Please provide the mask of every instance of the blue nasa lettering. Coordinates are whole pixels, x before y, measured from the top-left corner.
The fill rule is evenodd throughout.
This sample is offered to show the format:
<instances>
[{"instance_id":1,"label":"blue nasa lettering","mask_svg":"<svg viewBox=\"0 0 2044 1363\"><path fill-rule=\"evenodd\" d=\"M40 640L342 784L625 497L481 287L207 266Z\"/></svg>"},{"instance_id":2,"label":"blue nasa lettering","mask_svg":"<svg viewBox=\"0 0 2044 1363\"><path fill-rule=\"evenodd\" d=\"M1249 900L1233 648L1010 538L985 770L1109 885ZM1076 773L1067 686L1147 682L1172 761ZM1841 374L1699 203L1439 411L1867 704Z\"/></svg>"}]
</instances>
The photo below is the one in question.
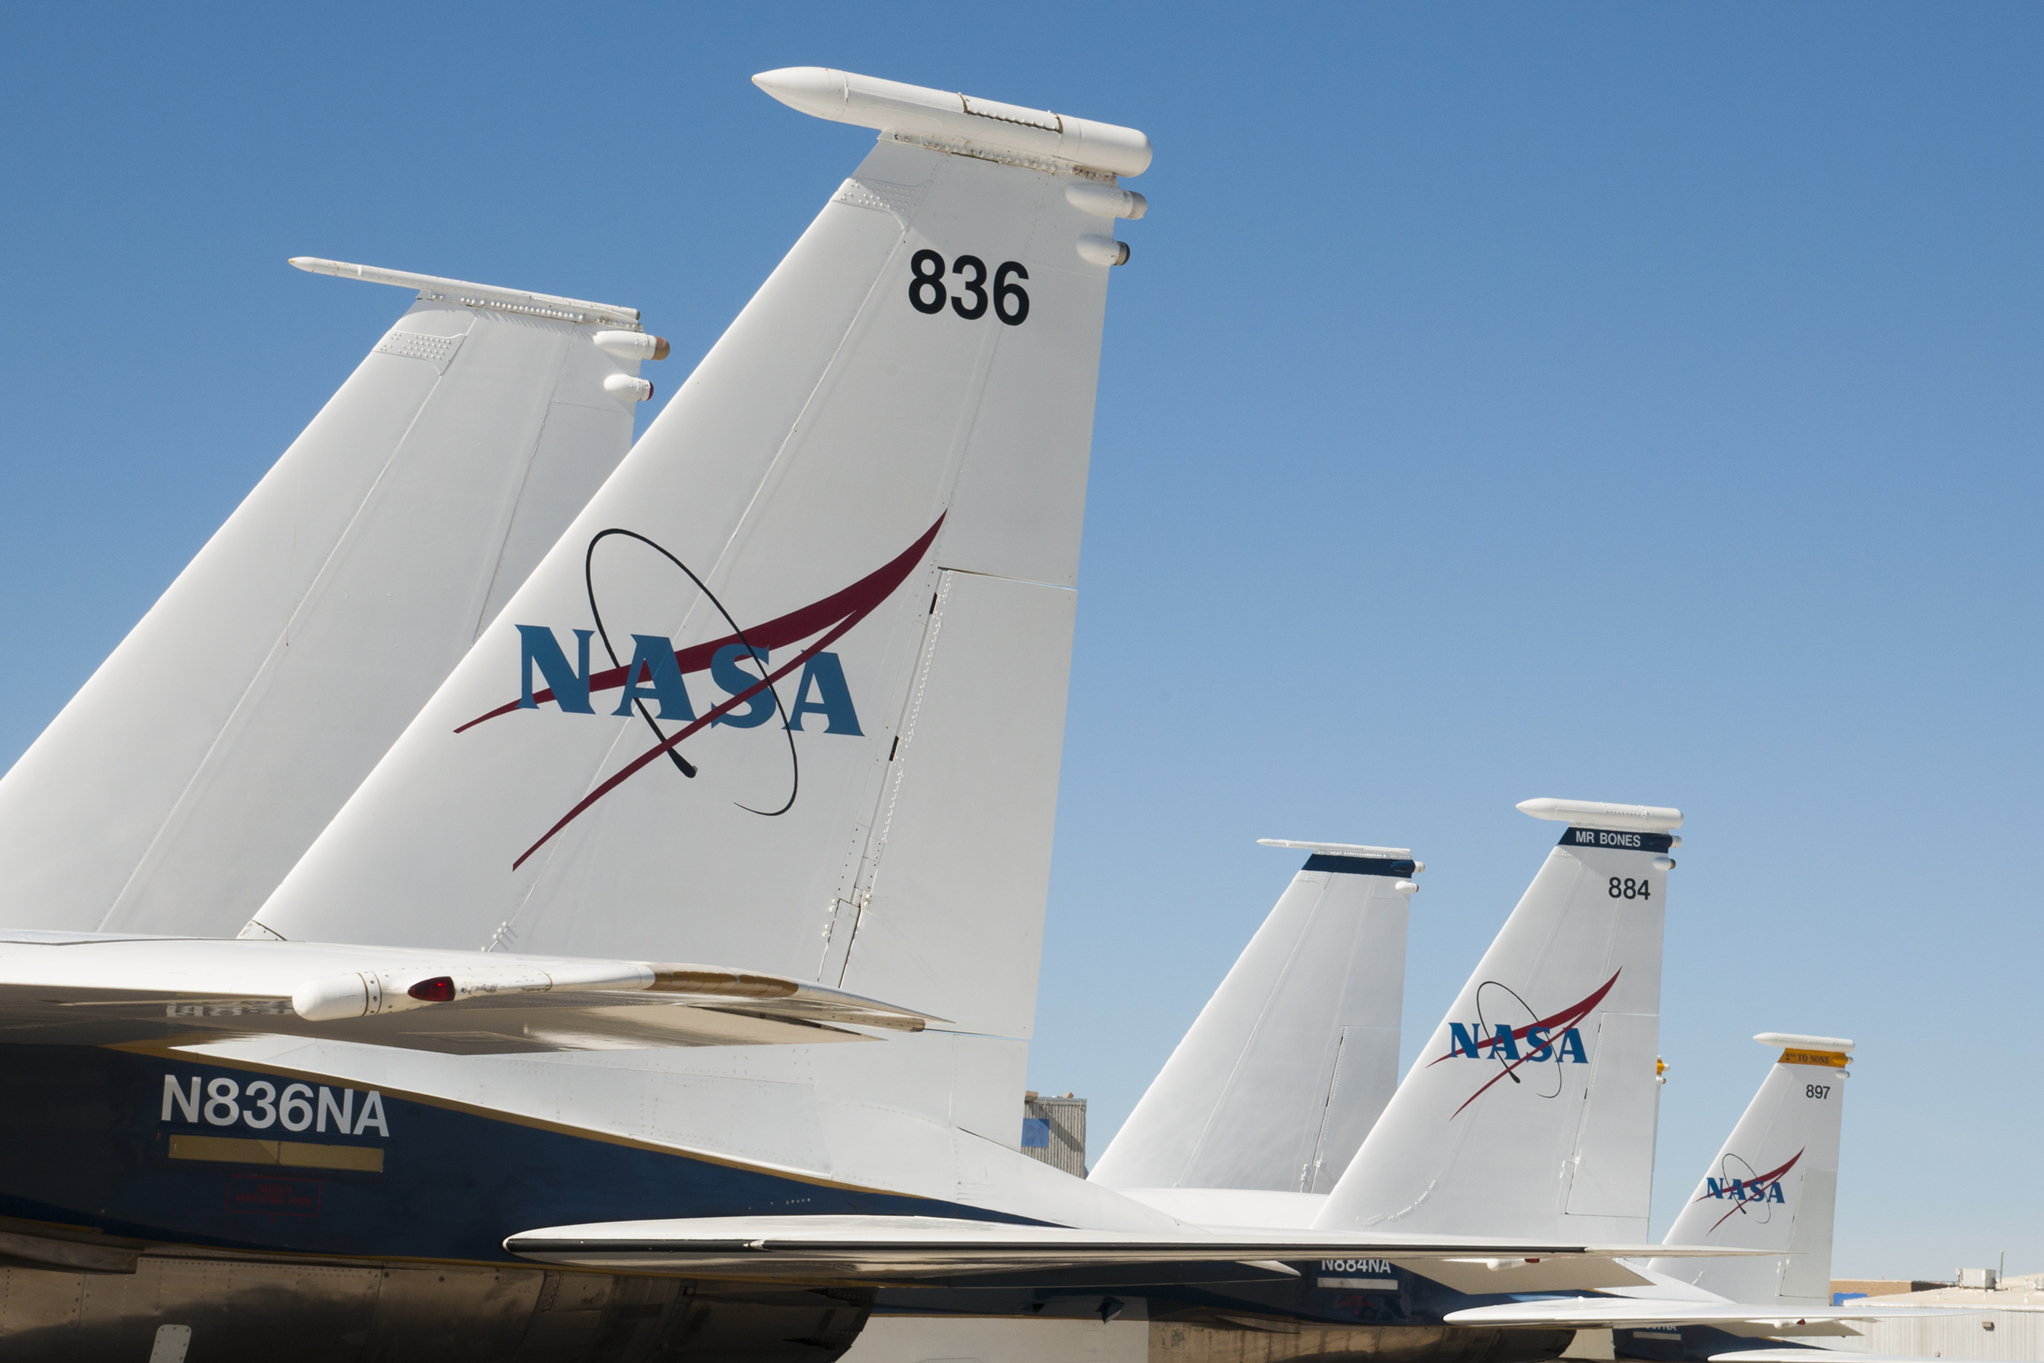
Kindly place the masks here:
<instances>
[{"instance_id":1,"label":"blue nasa lettering","mask_svg":"<svg viewBox=\"0 0 2044 1363\"><path fill-rule=\"evenodd\" d=\"M1742 1202L1786 1203L1779 1180L1768 1182L1756 1181L1750 1184L1736 1178L1721 1181L1707 1177L1705 1196L1716 1199L1728 1198Z\"/></svg>"},{"instance_id":2,"label":"blue nasa lettering","mask_svg":"<svg viewBox=\"0 0 2044 1363\"><path fill-rule=\"evenodd\" d=\"M748 649L744 644L732 643L718 649L712 658L711 671L713 680L730 696L738 696L758 685L761 677L738 667L738 660L749 656L755 658L763 676L768 666L768 650L763 648ZM743 708L725 712L711 722L715 725L746 729L758 726L773 716L776 707L771 688L763 688L750 697Z\"/></svg>"},{"instance_id":3,"label":"blue nasa lettering","mask_svg":"<svg viewBox=\"0 0 2044 1363\"><path fill-rule=\"evenodd\" d=\"M551 699L562 712L595 715L591 691L618 684L622 689L616 706L605 712L613 717L630 717L635 707L651 703L659 720L693 722L698 716L670 639L633 633L633 652L629 665L605 674L599 688L592 674L590 653L593 630L575 629L576 657L572 664L551 626L515 625L520 638L520 708L536 709ZM803 723L805 716L821 716L823 733L864 736L840 658L831 651L819 651L805 659L785 726L794 731L815 732ZM716 650L708 665L712 681L731 698L755 689L767 667L768 649L732 642ZM741 729L758 727L774 716L777 709L772 689L760 689L740 705L714 719L716 725ZM762 669L755 673L741 665L749 657ZM535 689L535 669L545 687Z\"/></svg>"},{"instance_id":4,"label":"blue nasa lettering","mask_svg":"<svg viewBox=\"0 0 2044 1363\"><path fill-rule=\"evenodd\" d=\"M1487 1036L1482 1023L1467 1025L1451 1022L1451 1057L1520 1060L1530 1063L1587 1063L1586 1050L1578 1028L1566 1028L1558 1038L1550 1036L1551 1029L1536 1026L1516 1030L1508 1026L1495 1027Z\"/></svg>"},{"instance_id":5,"label":"blue nasa lettering","mask_svg":"<svg viewBox=\"0 0 2044 1363\"><path fill-rule=\"evenodd\" d=\"M802 719L805 714L821 714L826 722L824 732L861 736L862 732L839 659L831 652L819 652L806 663L796 690L787 728L803 730ZM809 699L813 688L816 699Z\"/></svg>"},{"instance_id":6,"label":"blue nasa lettering","mask_svg":"<svg viewBox=\"0 0 2044 1363\"><path fill-rule=\"evenodd\" d=\"M517 625L521 643L521 695L519 708L538 709L532 683L532 669L537 665L559 708L565 712L594 714L590 699L590 641L594 631L578 629L573 631L578 641L578 667L571 668L551 628L543 626Z\"/></svg>"},{"instance_id":7,"label":"blue nasa lettering","mask_svg":"<svg viewBox=\"0 0 2044 1363\"><path fill-rule=\"evenodd\" d=\"M664 637L633 634L634 654L628 667L619 705L611 712L614 717L629 717L636 701L658 700L657 718L664 720L694 720L696 716L669 640Z\"/></svg>"}]
</instances>

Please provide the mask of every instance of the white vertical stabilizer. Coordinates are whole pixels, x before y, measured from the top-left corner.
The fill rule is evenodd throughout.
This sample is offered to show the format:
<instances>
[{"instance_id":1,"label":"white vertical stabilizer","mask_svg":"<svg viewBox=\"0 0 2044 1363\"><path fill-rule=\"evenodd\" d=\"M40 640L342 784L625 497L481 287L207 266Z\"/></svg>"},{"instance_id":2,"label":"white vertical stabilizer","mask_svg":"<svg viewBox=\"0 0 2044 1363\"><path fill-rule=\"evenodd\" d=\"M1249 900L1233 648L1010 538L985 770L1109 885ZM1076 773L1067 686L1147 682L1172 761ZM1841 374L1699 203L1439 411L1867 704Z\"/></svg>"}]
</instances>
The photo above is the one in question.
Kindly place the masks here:
<instances>
[{"instance_id":1,"label":"white vertical stabilizer","mask_svg":"<svg viewBox=\"0 0 2044 1363\"><path fill-rule=\"evenodd\" d=\"M1657 1100L1656 1057L1667 854L1682 816L1674 810L1543 800L1520 806L1536 818L1597 820L1568 827L1338 1182L1319 1220L1321 1228L1568 1237L1594 1242L1638 1242L1646 1230Z\"/></svg>"},{"instance_id":2,"label":"white vertical stabilizer","mask_svg":"<svg viewBox=\"0 0 2044 1363\"><path fill-rule=\"evenodd\" d=\"M1314 849L1096 1165L1090 1177L1113 1188L1211 1188L1328 1193L1396 1087L1409 897L1417 865L1405 849L1277 843Z\"/></svg>"},{"instance_id":3,"label":"white vertical stabilizer","mask_svg":"<svg viewBox=\"0 0 2044 1363\"><path fill-rule=\"evenodd\" d=\"M629 942L652 958L727 960L922 1004L966 1032L1025 1038L1033 1018L1107 267L1081 256L1079 239L1103 228L1065 189L1113 177L989 145L955 148L883 134L639 443L257 916L250 930L297 938L597 954ZM1004 1065L983 1082L1020 1085Z\"/></svg>"},{"instance_id":4,"label":"white vertical stabilizer","mask_svg":"<svg viewBox=\"0 0 2044 1363\"><path fill-rule=\"evenodd\" d=\"M630 446L633 403L605 387L638 383L638 363L598 347L599 334L645 341L631 310L385 271L367 273L425 291L0 783L0 920L11 926L231 936L257 909ZM296 264L334 274L367 269L321 261Z\"/></svg>"},{"instance_id":5,"label":"white vertical stabilizer","mask_svg":"<svg viewBox=\"0 0 2044 1363\"><path fill-rule=\"evenodd\" d=\"M1755 1039L1782 1053L1665 1237L1665 1244L1781 1251L1783 1258L1655 1259L1650 1269L1740 1303L1815 1307L1830 1306L1830 1270L1843 1104L1852 1040L1765 1033Z\"/></svg>"}]
</instances>

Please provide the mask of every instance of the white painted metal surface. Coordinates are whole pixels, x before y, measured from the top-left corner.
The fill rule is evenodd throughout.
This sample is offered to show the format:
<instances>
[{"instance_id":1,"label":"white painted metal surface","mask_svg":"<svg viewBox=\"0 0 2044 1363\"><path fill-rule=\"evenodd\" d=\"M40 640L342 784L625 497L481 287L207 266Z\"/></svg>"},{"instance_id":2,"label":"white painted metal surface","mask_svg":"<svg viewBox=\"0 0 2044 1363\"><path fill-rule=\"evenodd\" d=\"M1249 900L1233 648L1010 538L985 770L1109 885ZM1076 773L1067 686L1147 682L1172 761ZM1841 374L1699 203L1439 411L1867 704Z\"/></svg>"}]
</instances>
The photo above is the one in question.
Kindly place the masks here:
<instances>
[{"instance_id":1,"label":"white painted metal surface","mask_svg":"<svg viewBox=\"0 0 2044 1363\"><path fill-rule=\"evenodd\" d=\"M1784 1257L1650 1263L1649 1268L1732 1301L1802 1308L1830 1306L1831 1255L1843 1106L1847 1088L1849 1040L1763 1032L1756 1041L1785 1049L1679 1213L1666 1237L1673 1243L1777 1250Z\"/></svg>"},{"instance_id":2,"label":"white painted metal surface","mask_svg":"<svg viewBox=\"0 0 2044 1363\"><path fill-rule=\"evenodd\" d=\"M1331 1190L1396 1087L1409 897L1398 890L1411 856L1406 850L1310 843L1315 856L1293 880L1095 1166L1092 1178L1116 1189L1211 1188L1322 1194Z\"/></svg>"},{"instance_id":3,"label":"white painted metal surface","mask_svg":"<svg viewBox=\"0 0 2044 1363\"><path fill-rule=\"evenodd\" d=\"M1516 806L1520 811L1538 819L1565 822L1596 828L1665 831L1680 827L1684 821L1680 811L1672 808L1631 805L1541 797L1525 801Z\"/></svg>"},{"instance_id":4,"label":"white painted metal surface","mask_svg":"<svg viewBox=\"0 0 2044 1363\"><path fill-rule=\"evenodd\" d=\"M586 1049L592 1045L643 1046L790 1044L867 1039L830 1023L915 1032L930 1018L802 981L715 966L580 958L574 959L294 942L14 934L0 940L0 1006L15 1040L57 1044L115 1044L205 1037L320 1036L465 1054Z\"/></svg>"},{"instance_id":5,"label":"white painted metal surface","mask_svg":"<svg viewBox=\"0 0 2044 1363\"><path fill-rule=\"evenodd\" d=\"M971 1033L1026 1038L1033 1017L1106 271L1080 263L1069 244L1093 222L1062 194L1069 176L883 141L838 193L613 476L256 917L263 930L294 937L644 958L708 957L861 992L884 990ZM586 712L562 707L532 649L542 637L571 678L582 675L577 632L599 628L588 667L601 674ZM619 705L635 637L668 641L680 675L652 715L657 677L635 664L645 711ZM775 693L760 691L738 635L766 654ZM943 270L947 304L933 309L932 257L966 267Z\"/></svg>"},{"instance_id":6,"label":"white painted metal surface","mask_svg":"<svg viewBox=\"0 0 2044 1363\"><path fill-rule=\"evenodd\" d=\"M101 667L0 782L0 899L9 926L231 936L274 888L624 454L631 440L631 408L604 393L606 379L636 377L637 363L598 350L590 323L457 301L454 296L547 297L325 261L333 273L441 289L410 308ZM604 325L637 314L609 307Z\"/></svg>"},{"instance_id":7,"label":"white painted metal surface","mask_svg":"<svg viewBox=\"0 0 2044 1363\"><path fill-rule=\"evenodd\" d=\"M779 101L813 116L880 129L885 134L956 142L966 148L1066 163L1118 175L1138 176L1148 168L1152 154L1148 137L1134 129L821 67L794 67L755 75L755 84Z\"/></svg>"},{"instance_id":8,"label":"white painted metal surface","mask_svg":"<svg viewBox=\"0 0 2044 1363\"><path fill-rule=\"evenodd\" d=\"M1654 1071L1667 874L1651 863L1663 840L1655 835L1571 827L1547 859L1336 1185L1317 1225L1421 1232L1558 1233L1566 1226L1593 1240L1643 1239L1648 1211L1658 1088Z\"/></svg>"},{"instance_id":9,"label":"white painted metal surface","mask_svg":"<svg viewBox=\"0 0 2044 1363\"><path fill-rule=\"evenodd\" d=\"M314 257L294 257L287 262L299 270L418 290L423 300L446 302L472 308L485 307L570 323L600 323L637 329L640 322L639 309L513 289L436 276ZM657 358L648 346L647 353L627 357L645 359Z\"/></svg>"}]
</instances>

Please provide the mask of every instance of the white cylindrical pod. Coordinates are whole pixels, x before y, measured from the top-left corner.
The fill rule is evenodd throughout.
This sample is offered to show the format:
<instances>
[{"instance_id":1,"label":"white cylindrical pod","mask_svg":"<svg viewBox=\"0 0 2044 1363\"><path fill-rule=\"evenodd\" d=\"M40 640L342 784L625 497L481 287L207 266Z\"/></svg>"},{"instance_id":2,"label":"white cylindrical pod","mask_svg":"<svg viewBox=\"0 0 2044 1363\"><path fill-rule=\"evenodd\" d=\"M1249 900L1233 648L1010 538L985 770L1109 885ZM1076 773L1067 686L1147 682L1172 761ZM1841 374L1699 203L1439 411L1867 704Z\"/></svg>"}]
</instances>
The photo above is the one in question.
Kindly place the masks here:
<instances>
[{"instance_id":1,"label":"white cylindrical pod","mask_svg":"<svg viewBox=\"0 0 2044 1363\"><path fill-rule=\"evenodd\" d=\"M295 1012L307 1021L325 1021L361 1017L370 1012L370 985L359 972L305 981L292 994L292 1005Z\"/></svg>"},{"instance_id":2,"label":"white cylindrical pod","mask_svg":"<svg viewBox=\"0 0 2044 1363\"><path fill-rule=\"evenodd\" d=\"M1152 147L1139 130L826 68L782 68L754 76L754 83L777 100L813 116L870 127L899 134L960 139L1029 156L1051 157L1119 175L1138 176L1151 164Z\"/></svg>"},{"instance_id":3,"label":"white cylindrical pod","mask_svg":"<svg viewBox=\"0 0 2044 1363\"><path fill-rule=\"evenodd\" d=\"M648 380L619 373L605 377L602 385L605 392L620 400L638 402L650 400L654 393L654 385Z\"/></svg>"},{"instance_id":4,"label":"white cylindrical pod","mask_svg":"<svg viewBox=\"0 0 2044 1363\"><path fill-rule=\"evenodd\" d=\"M1068 185L1065 191L1066 200L1081 211L1100 217L1123 219L1139 219L1147 212L1147 200L1141 193L1088 181L1082 181Z\"/></svg>"},{"instance_id":5,"label":"white cylindrical pod","mask_svg":"<svg viewBox=\"0 0 2044 1363\"><path fill-rule=\"evenodd\" d=\"M1397 893L1408 896L1416 893L1419 887L1415 882L1405 879L1400 879L1394 882L1392 889Z\"/></svg>"},{"instance_id":6,"label":"white cylindrical pod","mask_svg":"<svg viewBox=\"0 0 2044 1363\"><path fill-rule=\"evenodd\" d=\"M671 353L667 339L649 333L618 330L603 330L594 333L591 339L597 347L620 358L642 360L664 360Z\"/></svg>"},{"instance_id":7,"label":"white cylindrical pod","mask_svg":"<svg viewBox=\"0 0 2044 1363\"><path fill-rule=\"evenodd\" d=\"M1111 267L1125 264L1131 255L1128 244L1107 236L1088 234L1079 237L1076 244L1077 252L1082 259L1093 264Z\"/></svg>"}]
</instances>

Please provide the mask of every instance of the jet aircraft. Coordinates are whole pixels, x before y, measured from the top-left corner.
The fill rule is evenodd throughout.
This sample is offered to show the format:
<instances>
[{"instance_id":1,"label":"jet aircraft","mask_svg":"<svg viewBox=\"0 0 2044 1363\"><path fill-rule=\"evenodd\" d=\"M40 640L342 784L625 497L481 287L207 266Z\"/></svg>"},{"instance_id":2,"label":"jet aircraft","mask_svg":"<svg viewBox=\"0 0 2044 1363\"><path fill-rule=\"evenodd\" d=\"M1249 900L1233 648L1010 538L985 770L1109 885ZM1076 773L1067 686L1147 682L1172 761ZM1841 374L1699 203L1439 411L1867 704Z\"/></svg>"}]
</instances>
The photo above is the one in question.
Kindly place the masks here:
<instances>
[{"instance_id":1,"label":"jet aircraft","mask_svg":"<svg viewBox=\"0 0 2044 1363\"><path fill-rule=\"evenodd\" d=\"M0 1021L22 1101L0 1125L1 1334L12 1358L266 1359L282 1346L314 1358L834 1358L856 1338L883 1290L1013 1292L1019 1318L1056 1308L1113 1314L1102 1286L1302 1282L1292 1262L1392 1262L1466 1304L1469 1282L1589 1289L1640 1280L1620 1261L1649 1253L1620 1193L1639 1161L1599 1143L1638 1111L1589 1082L1593 1056L1632 1054L1647 1016L1658 988L1658 932L1611 932L1605 957L1655 961L1549 1015L1489 1007L1446 1075L1492 1091L1514 1043L1599 1120L1555 1138L1578 1161L1576 1222L1513 1216L1473 1234L1374 1212L1413 1147L1444 1176L1476 1158L1426 1128L1453 1084L1402 1085L1311 1226L1214 1230L1019 1155L1014 1108L1033 1011L1097 362L1109 271L1130 258L1112 228L1146 206L1119 182L1148 168L1149 140L1131 128L806 67L756 78L797 110L876 128L879 140L640 441L587 500L485 459L503 508L531 494L568 525L525 574L521 510L479 516L457 549L397 536L414 577L450 568L469 582L390 648L426 650L370 706L385 717L473 641L315 837L306 811L265 849L304 848L280 875L227 862L217 850L265 804L230 771L238 737L322 695L313 673L274 715L262 689L292 681L299 615L329 609L337 641L375 612L376 565L349 530L423 514L435 499L397 477L414 424L341 469L317 571L275 548L301 511L286 478L236 515L255 549L217 555L158 605L196 641L185 655L144 623L114 660L172 657L198 683L193 711L166 714L185 746L122 832L127 868L38 918L49 875L24 885L0 949ZM559 324L547 341L614 437L650 347L621 312L533 296L488 300L426 280L414 324L362 371L391 390L359 409L382 421L420 391L419 421L491 352L477 327ZM1661 889L1649 847L1614 806L1528 898L1570 923L1605 875ZM83 731L162 680L137 663L101 670L64 729ZM1532 970L1527 997L1570 994L1590 957ZM34 823L59 864L94 857L73 830ZM237 616L235 591L275 569L276 600ZM1523 1357L1533 1335L1482 1329L1490 1358ZM1478 1338L1427 1322L1399 1346ZM335 759L319 782L327 801L360 769ZM261 897L231 941L219 913ZM1536 1091L1507 1072L1492 1109Z\"/></svg>"}]
</instances>

